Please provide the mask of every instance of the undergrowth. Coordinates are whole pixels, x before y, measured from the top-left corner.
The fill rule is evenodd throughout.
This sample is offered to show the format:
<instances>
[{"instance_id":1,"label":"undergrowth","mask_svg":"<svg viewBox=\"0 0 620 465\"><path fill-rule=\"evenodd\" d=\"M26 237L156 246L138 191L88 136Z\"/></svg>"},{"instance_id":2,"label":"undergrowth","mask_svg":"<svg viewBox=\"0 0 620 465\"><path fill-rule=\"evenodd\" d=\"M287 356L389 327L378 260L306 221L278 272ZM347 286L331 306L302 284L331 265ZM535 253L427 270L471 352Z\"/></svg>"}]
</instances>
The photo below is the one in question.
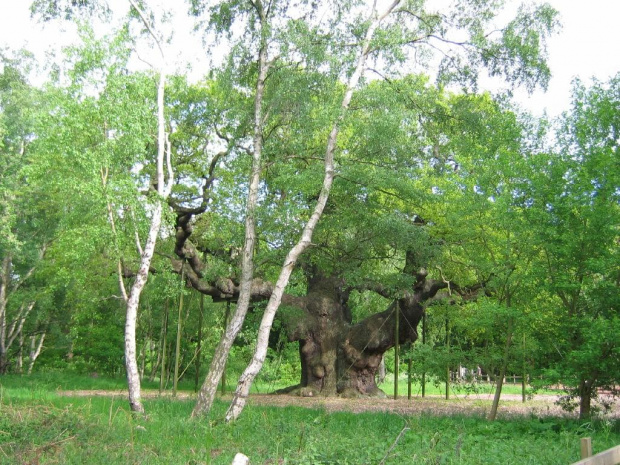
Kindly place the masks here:
<instances>
[{"instance_id":1,"label":"undergrowth","mask_svg":"<svg viewBox=\"0 0 620 465\"><path fill-rule=\"evenodd\" d=\"M0 382L0 463L5 464L180 464L230 464L235 454L240 451L249 456L252 464L512 464L567 464L579 460L579 439L585 436L592 437L595 453L620 444L620 425L617 420L584 422L562 418L532 418L501 420L491 423L480 417L457 416L443 417L428 415L410 416L382 413L335 413L298 407L262 407L249 405L235 424L220 422L228 405L217 401L210 417L197 420L189 419L193 401L164 398L144 400L147 418L133 416L128 410L127 402L118 398L94 398L60 397L40 383L35 390L6 383L4 376Z\"/></svg>"}]
</instances>

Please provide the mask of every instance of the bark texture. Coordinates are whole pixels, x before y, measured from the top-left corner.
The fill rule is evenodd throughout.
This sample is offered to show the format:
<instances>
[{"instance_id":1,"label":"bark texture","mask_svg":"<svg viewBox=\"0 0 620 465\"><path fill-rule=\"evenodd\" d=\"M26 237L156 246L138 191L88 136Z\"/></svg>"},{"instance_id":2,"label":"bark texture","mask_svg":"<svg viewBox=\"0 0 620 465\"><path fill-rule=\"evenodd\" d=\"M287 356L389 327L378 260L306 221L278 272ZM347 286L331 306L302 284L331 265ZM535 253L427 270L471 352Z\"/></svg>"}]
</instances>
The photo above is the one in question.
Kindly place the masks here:
<instances>
[{"instance_id":1,"label":"bark texture","mask_svg":"<svg viewBox=\"0 0 620 465\"><path fill-rule=\"evenodd\" d=\"M141 386L136 354L136 329L138 310L141 294L147 281L150 267L163 215L163 204L171 193L173 182L173 175L170 157L170 149L165 128L164 99L166 77L164 53L158 36L152 28L150 22L134 0L129 0L131 5L135 9L144 25L155 42L161 54L161 64L158 70L159 75L157 93L157 118L158 124L157 139L156 182L155 186L157 195L151 218L151 222L145 246L141 252L140 267L129 294L124 291L122 296L126 296L125 351L125 359L129 396L130 407L133 412L144 413L144 408L141 402ZM124 282L119 278L119 285L122 291L124 288ZM164 166L165 164L168 176L166 180Z\"/></svg>"},{"instance_id":2,"label":"bark texture","mask_svg":"<svg viewBox=\"0 0 620 465\"><path fill-rule=\"evenodd\" d=\"M302 371L299 385L288 388L285 392L295 392L302 396L328 396L339 395L347 397L375 396L384 397L384 393L376 385L376 375L384 353L396 344L395 324L397 311L400 319L398 338L400 344L414 342L418 337L417 327L424 313L423 303L436 295L443 286L434 286L434 281L404 294L401 298L394 300L385 311L373 315L357 323L353 323L348 305L348 289L342 280L318 276L311 279L301 312L295 320L289 324L289 340L299 341L299 347Z\"/></svg>"},{"instance_id":3,"label":"bark texture","mask_svg":"<svg viewBox=\"0 0 620 465\"><path fill-rule=\"evenodd\" d=\"M424 315L424 308L431 300L451 297L443 291L447 289L465 299L475 296L483 287L481 283L465 289L444 279L438 280L430 278L425 268L421 267L415 252L411 251L406 254L403 273L411 276L413 284L409 289L391 290L372 282L356 286L355 289L375 292L392 301L384 311L372 315L358 322L353 322L348 304L350 291L354 288L338 277L324 275L318 270L313 270L308 281L307 295L290 304L297 310L292 317L284 320L291 341L298 341L302 370L300 383L282 391L297 393L302 396L329 396L338 395L347 397L386 396L376 385L376 375L385 352L393 347L398 339L399 344L413 343L419 338L417 328ZM396 335L396 313L399 317L398 335Z\"/></svg>"},{"instance_id":4,"label":"bark texture","mask_svg":"<svg viewBox=\"0 0 620 465\"><path fill-rule=\"evenodd\" d=\"M591 418L591 401L594 394L593 383L589 380L583 378L580 382L578 389L579 397L579 420L585 420Z\"/></svg>"},{"instance_id":5,"label":"bark texture","mask_svg":"<svg viewBox=\"0 0 620 465\"><path fill-rule=\"evenodd\" d=\"M251 301L254 272L254 263L253 259L256 239L255 218L262 164L262 148L264 115L262 109L265 84L270 66L268 62L266 16L260 1L256 1L254 5L261 23L261 39L258 62L258 77L256 85L254 116L254 128L252 164L249 187L246 205L245 232L245 237L242 255L241 269L242 273L240 287L239 297L235 310L217 347L207 376L198 394L196 404L191 416L199 416L210 411L220 381L225 370L226 362L234 341L241 329Z\"/></svg>"}]
</instances>

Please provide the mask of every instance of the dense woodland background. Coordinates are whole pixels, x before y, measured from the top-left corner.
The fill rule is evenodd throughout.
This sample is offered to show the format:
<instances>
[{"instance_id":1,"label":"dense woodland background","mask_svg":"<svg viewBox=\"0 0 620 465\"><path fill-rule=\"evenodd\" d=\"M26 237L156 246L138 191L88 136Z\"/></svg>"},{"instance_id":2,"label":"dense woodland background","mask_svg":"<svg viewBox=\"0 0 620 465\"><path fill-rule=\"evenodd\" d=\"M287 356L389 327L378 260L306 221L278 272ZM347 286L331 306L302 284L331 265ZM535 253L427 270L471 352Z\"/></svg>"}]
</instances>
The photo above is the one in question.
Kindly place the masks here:
<instances>
[{"instance_id":1,"label":"dense woodland background","mask_svg":"<svg viewBox=\"0 0 620 465\"><path fill-rule=\"evenodd\" d=\"M296 261L272 327L260 380L273 386L295 385L300 395L376 395L375 377L383 357L390 372L394 367L394 345L400 344L401 371L411 357L414 377L441 382L462 373L462 383L473 386L476 379L524 376L532 386L559 386L566 390L566 407L578 405L581 417L590 417L600 390L616 392L620 368L620 74L606 82L574 82L571 109L555 121L532 117L511 101L509 88L546 86L550 72L545 63L544 41L557 25L556 13L545 5L523 9L499 31L487 31L499 10L491 2L461 1L459 9L435 13L416 0L396 5L369 40L367 33L375 18L364 5L338 2L320 7L312 2L192 2L191 11L205 35L206 46L227 46L222 63L207 70L199 81L157 64L146 70L136 66L136 56L166 44L164 12L129 1L124 12L106 12L126 17L126 24L102 37L88 24L105 24L106 13L97 2L34 2L33 13L48 21L79 21L81 43L44 63L34 63L27 51L0 50L0 374L58 370L125 377L127 291L135 282L157 205L163 205L163 217L137 316L135 357L140 378L176 388L177 378L201 384L246 283L249 309L242 328L232 339L225 376L236 380L254 356L260 322L283 266L321 198L325 201L311 240ZM169 197L162 195L163 177L158 178L157 154L170 154L173 183ZM478 92L477 77L483 71L504 80L506 92ZM360 55L366 58L359 82L349 89ZM158 109L164 113L164 138L158 123ZM48 76L44 84L33 84L33 76ZM334 176L324 198L326 173ZM332 139L332 168L327 164ZM248 249L248 231L256 231ZM255 207L247 208L253 191Z\"/></svg>"}]
</instances>

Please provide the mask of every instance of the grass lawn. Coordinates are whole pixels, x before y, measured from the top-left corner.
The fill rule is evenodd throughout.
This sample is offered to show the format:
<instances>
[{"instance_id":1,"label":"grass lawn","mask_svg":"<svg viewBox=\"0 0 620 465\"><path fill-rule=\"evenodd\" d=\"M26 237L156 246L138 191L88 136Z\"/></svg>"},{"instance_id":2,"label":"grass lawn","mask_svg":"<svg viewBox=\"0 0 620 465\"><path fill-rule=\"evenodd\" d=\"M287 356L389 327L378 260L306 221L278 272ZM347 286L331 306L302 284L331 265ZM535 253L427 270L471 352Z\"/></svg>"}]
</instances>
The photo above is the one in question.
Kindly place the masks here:
<instances>
[{"instance_id":1,"label":"grass lawn","mask_svg":"<svg viewBox=\"0 0 620 465\"><path fill-rule=\"evenodd\" d=\"M493 395L495 391L495 384L486 382L468 383L451 383L449 389L450 397L459 396ZM436 383L431 380L425 384L425 394L432 396L445 396L445 383L442 382ZM512 383L509 378L503 385L502 392L504 394L522 395L522 387L521 383ZM389 377L378 386L389 396L392 396L394 392L394 379ZM399 378L399 395L406 396L408 392L408 384L406 375ZM421 396L422 390L421 384L417 382L412 382L412 397ZM535 393L554 395L562 392L545 389L540 389ZM526 397L534 392L530 386L526 386Z\"/></svg>"},{"instance_id":2,"label":"grass lawn","mask_svg":"<svg viewBox=\"0 0 620 465\"><path fill-rule=\"evenodd\" d=\"M128 410L127 402L118 398L94 397L61 397L56 392L71 385L77 389L124 389L123 381L83 377L57 373L30 377L0 376L0 464L230 464L236 452L242 452L249 456L252 464L379 464L383 459L385 464L569 464L579 459L580 437L591 436L595 453L620 444L620 422L616 420L599 420L588 422L557 418L532 418L501 420L491 423L480 417L419 415L411 416L383 413L335 413L298 407L262 407L249 405L235 424L220 422L227 405L218 401L209 419L189 420L194 401L166 398L144 400L148 418L134 417Z\"/></svg>"}]
</instances>

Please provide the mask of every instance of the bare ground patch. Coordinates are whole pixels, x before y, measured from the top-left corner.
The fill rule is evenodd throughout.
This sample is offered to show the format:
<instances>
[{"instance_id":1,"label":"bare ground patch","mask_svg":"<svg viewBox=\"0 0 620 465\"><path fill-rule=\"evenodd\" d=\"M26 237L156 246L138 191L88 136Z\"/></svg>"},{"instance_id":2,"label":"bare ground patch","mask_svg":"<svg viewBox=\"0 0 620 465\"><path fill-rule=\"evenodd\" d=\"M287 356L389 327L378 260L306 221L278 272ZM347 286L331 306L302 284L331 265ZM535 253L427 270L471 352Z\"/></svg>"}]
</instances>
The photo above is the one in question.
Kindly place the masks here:
<instances>
[{"instance_id":1,"label":"bare ground patch","mask_svg":"<svg viewBox=\"0 0 620 465\"><path fill-rule=\"evenodd\" d=\"M303 397L288 395L252 394L248 402L253 405L284 407L293 406L317 409L322 409L328 412L344 411L356 413L367 412L386 412L404 415L419 415L423 414L442 415L466 415L485 416L491 408L492 394L484 394L453 396L449 401L438 396L414 397L409 400L405 396L398 399L361 398L357 399L313 397ZM499 410L499 417L528 416L573 416L576 414L567 414L555 403L559 396L547 395L537 395L523 403L520 395L503 394ZM94 397L98 396L128 398L125 390L79 390L77 391L57 391L60 396ZM169 391L159 395L158 391L144 390L142 394L143 398L174 398ZM175 398L185 400L196 398L194 393L179 392ZM620 417L620 408L616 405L611 413L612 417ZM225 401L232 399L230 394L221 398Z\"/></svg>"}]
</instances>

